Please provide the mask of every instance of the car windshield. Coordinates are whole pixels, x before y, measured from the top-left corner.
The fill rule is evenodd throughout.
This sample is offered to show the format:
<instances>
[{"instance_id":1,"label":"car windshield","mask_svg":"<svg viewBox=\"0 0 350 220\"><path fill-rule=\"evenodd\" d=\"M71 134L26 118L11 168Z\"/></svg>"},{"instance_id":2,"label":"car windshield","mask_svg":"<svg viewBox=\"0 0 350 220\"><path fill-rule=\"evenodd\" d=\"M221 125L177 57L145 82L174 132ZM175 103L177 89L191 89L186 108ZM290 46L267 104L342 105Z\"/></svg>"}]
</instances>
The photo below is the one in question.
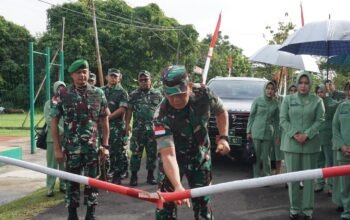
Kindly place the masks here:
<instances>
[{"instance_id":1,"label":"car windshield","mask_svg":"<svg viewBox=\"0 0 350 220\"><path fill-rule=\"evenodd\" d=\"M214 80L210 82L209 87L211 89L222 99L254 99L254 98L263 94L263 87L266 82L265 81L243 80Z\"/></svg>"}]
</instances>

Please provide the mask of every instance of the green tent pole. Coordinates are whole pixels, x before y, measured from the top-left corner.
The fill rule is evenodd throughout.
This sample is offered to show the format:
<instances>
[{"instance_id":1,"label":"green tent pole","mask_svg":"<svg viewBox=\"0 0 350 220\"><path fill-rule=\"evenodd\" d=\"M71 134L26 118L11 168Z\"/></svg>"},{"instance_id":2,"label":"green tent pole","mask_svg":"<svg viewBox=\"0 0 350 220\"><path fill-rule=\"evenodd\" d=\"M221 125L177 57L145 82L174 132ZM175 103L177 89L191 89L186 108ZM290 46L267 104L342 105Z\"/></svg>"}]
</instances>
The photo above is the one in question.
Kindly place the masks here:
<instances>
[{"instance_id":1,"label":"green tent pole","mask_svg":"<svg viewBox=\"0 0 350 220\"><path fill-rule=\"evenodd\" d=\"M62 49L60 52L60 81L64 81L64 52Z\"/></svg>"},{"instance_id":2,"label":"green tent pole","mask_svg":"<svg viewBox=\"0 0 350 220\"><path fill-rule=\"evenodd\" d=\"M29 45L29 82L30 88L29 86L30 100L30 128L31 148L31 154L34 154L36 149L35 146L34 124L34 61L33 46L33 42L30 42Z\"/></svg>"},{"instance_id":3,"label":"green tent pole","mask_svg":"<svg viewBox=\"0 0 350 220\"><path fill-rule=\"evenodd\" d=\"M50 100L51 96L50 95L50 86L51 88L50 83L51 83L50 80L50 49L48 46L46 49L46 100Z\"/></svg>"}]
</instances>

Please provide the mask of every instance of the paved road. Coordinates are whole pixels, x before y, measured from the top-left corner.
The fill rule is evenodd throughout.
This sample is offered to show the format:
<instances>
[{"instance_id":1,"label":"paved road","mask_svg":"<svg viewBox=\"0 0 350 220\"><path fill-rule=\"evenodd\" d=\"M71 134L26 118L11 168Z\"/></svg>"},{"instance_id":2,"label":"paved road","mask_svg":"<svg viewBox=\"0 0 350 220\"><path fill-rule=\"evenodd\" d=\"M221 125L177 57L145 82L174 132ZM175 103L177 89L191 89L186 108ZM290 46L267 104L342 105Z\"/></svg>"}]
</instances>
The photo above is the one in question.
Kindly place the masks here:
<instances>
[{"instance_id":1,"label":"paved road","mask_svg":"<svg viewBox=\"0 0 350 220\"><path fill-rule=\"evenodd\" d=\"M214 213L215 219L254 220L275 220L288 219L288 200L287 191L283 185L276 185L274 186L238 191L233 191L221 194L213 195L213 201L212 205ZM100 204L97 209L97 214L99 219L106 220L135 220L154 219L154 211L155 207L152 203L145 202L108 192L102 192L99 198ZM213 184L241 179L250 178L251 170L246 167L227 160L214 161L214 180ZM339 214L335 212L335 205L332 204L329 197L325 193L316 194L316 207L314 211L314 219L321 220L330 220L339 218ZM39 215L36 219L40 220L55 219L59 220L67 218L67 211L62 203L54 208L50 209ZM178 219L193 219L192 210L181 206L178 210ZM148 191L155 191L154 186L145 185L145 171L141 173L139 188ZM79 209L79 217L84 220L85 214L85 206ZM128 179L124 184L128 183Z\"/></svg>"}]
</instances>

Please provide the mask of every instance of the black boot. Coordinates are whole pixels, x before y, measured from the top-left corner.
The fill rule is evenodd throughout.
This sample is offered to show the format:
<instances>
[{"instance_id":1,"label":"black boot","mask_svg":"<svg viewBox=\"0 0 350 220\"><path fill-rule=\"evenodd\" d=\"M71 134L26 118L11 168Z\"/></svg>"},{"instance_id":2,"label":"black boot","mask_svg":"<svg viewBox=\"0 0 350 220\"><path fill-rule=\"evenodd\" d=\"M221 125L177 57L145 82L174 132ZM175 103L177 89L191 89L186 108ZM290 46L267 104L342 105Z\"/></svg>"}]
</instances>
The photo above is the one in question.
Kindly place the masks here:
<instances>
[{"instance_id":1,"label":"black boot","mask_svg":"<svg viewBox=\"0 0 350 220\"><path fill-rule=\"evenodd\" d=\"M95 214L95 206L87 206L87 211L86 213L85 220L97 220L97 218Z\"/></svg>"},{"instance_id":2,"label":"black boot","mask_svg":"<svg viewBox=\"0 0 350 220\"><path fill-rule=\"evenodd\" d=\"M77 213L77 209L78 208L74 207L69 206L68 209L68 215L69 213L68 218L68 220L79 220Z\"/></svg>"},{"instance_id":3,"label":"black boot","mask_svg":"<svg viewBox=\"0 0 350 220\"><path fill-rule=\"evenodd\" d=\"M122 181L122 179L120 175L121 174L115 174L113 177L112 183L113 182L115 184L121 185L122 183L121 179Z\"/></svg>"},{"instance_id":4,"label":"black boot","mask_svg":"<svg viewBox=\"0 0 350 220\"><path fill-rule=\"evenodd\" d=\"M138 184L138 182L137 171L132 171L132 172L129 185L132 186L137 186Z\"/></svg>"},{"instance_id":5,"label":"black boot","mask_svg":"<svg viewBox=\"0 0 350 220\"><path fill-rule=\"evenodd\" d=\"M147 179L147 183L151 185L156 185L157 183L155 179L153 174L153 170L149 170L148 173Z\"/></svg>"}]
</instances>

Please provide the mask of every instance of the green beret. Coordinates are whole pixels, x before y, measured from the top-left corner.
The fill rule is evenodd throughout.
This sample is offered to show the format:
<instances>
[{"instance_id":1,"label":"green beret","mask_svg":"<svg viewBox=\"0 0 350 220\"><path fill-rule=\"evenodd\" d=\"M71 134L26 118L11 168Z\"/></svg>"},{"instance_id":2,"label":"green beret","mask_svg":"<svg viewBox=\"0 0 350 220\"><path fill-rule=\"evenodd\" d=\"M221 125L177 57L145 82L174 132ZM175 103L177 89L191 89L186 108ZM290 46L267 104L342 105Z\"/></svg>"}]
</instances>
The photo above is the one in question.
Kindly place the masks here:
<instances>
[{"instance_id":1,"label":"green beret","mask_svg":"<svg viewBox=\"0 0 350 220\"><path fill-rule=\"evenodd\" d=\"M79 59L75 61L69 66L68 71L69 73L73 73L80 69L84 69L89 68L89 65L87 61L83 59Z\"/></svg>"}]
</instances>

